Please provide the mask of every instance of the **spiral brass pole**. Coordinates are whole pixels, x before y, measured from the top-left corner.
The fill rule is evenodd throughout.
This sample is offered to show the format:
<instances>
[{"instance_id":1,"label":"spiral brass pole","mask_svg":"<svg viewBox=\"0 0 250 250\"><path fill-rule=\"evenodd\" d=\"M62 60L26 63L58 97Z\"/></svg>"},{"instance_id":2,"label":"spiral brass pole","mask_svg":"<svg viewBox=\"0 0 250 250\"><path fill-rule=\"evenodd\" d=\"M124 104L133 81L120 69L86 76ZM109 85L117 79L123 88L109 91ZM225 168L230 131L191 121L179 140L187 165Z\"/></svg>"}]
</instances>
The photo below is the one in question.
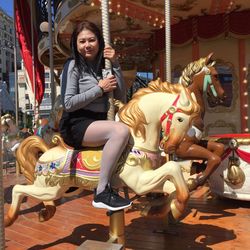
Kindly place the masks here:
<instances>
[{"instance_id":1,"label":"spiral brass pole","mask_svg":"<svg viewBox=\"0 0 250 250\"><path fill-rule=\"evenodd\" d=\"M166 65L165 66L165 77L166 81L171 82L171 25L170 8L170 0L165 0L165 54L166 52L165 61Z\"/></svg>"},{"instance_id":2,"label":"spiral brass pole","mask_svg":"<svg viewBox=\"0 0 250 250\"><path fill-rule=\"evenodd\" d=\"M108 0L102 0L101 3L101 7L102 25L102 29L105 45L109 44L109 45L111 44L110 33L110 26L109 15L109 11ZM115 118L115 112L113 96L113 92L110 92L109 95L109 107L108 116L108 120L114 120ZM109 60L105 60L105 68L111 68L111 64Z\"/></svg>"}]
</instances>

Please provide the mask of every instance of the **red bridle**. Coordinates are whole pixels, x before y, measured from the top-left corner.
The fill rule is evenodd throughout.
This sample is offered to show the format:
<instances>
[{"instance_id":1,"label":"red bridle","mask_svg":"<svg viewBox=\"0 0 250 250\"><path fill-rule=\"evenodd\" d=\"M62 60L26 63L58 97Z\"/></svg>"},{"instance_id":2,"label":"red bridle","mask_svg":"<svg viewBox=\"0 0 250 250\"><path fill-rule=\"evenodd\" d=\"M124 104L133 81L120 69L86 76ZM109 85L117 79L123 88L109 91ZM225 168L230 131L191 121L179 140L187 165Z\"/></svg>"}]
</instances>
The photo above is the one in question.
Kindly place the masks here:
<instances>
[{"instance_id":1,"label":"red bridle","mask_svg":"<svg viewBox=\"0 0 250 250\"><path fill-rule=\"evenodd\" d=\"M170 128L172 123L173 115L177 112L181 112L183 111L179 108L177 108L177 103L180 97L180 95L179 94L167 111L162 115L160 119L161 123L161 125L166 118L167 118L166 128L163 139L162 139L163 141L161 142L166 142L168 139L170 131Z\"/></svg>"}]
</instances>

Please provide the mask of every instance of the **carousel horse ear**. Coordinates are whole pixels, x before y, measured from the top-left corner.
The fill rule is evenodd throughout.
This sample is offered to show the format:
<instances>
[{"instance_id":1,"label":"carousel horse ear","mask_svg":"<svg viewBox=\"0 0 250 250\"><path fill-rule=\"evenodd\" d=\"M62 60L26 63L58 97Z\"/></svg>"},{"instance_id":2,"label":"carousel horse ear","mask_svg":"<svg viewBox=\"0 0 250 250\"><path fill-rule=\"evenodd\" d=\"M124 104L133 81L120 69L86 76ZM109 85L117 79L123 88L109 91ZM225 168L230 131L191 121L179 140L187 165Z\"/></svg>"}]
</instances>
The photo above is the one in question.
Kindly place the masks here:
<instances>
[{"instance_id":1,"label":"carousel horse ear","mask_svg":"<svg viewBox=\"0 0 250 250\"><path fill-rule=\"evenodd\" d=\"M212 61L213 63L212 57L214 53L212 51L206 58L205 65L207 65L211 63Z\"/></svg>"},{"instance_id":2,"label":"carousel horse ear","mask_svg":"<svg viewBox=\"0 0 250 250\"><path fill-rule=\"evenodd\" d=\"M186 107L190 105L190 102L187 96L186 92L187 91L183 88L180 93L180 97L179 101L181 105L185 107L186 105Z\"/></svg>"}]
</instances>

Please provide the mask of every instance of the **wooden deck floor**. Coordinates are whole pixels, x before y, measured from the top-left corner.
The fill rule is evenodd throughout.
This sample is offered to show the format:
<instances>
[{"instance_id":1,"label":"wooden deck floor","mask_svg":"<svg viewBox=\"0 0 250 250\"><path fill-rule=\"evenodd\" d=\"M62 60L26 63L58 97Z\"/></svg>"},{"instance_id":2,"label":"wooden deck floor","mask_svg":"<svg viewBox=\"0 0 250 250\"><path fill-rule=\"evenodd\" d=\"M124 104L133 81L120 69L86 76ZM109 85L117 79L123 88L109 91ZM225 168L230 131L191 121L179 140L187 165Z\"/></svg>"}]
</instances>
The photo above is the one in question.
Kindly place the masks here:
<instances>
[{"instance_id":1,"label":"wooden deck floor","mask_svg":"<svg viewBox=\"0 0 250 250\"><path fill-rule=\"evenodd\" d=\"M184 218L176 225L170 225L167 233L163 233L164 225L161 220L142 217L136 209L131 209L127 211L125 215L126 229L126 249L147 250L163 250L167 249L176 250L196 249L233 250L250 249L250 202L236 201L232 200L220 199L210 194L208 187L204 187L192 193ZM64 198L57 201L57 211L54 217L49 221L42 223L38 221L37 213L41 207L41 203L33 198L26 198L22 204L20 215L16 222L11 226L5 229L6 249L11 250L32 250L49 249L58 250L75 249L88 239L90 240L107 241L109 228L108 230L109 219L106 215L104 210L92 208L91 202L93 196L91 192L85 192L79 196L71 198ZM17 178L14 172L9 171L4 177L5 199L5 213L11 203L11 191L14 184L19 183L25 183L23 176Z\"/></svg>"}]
</instances>

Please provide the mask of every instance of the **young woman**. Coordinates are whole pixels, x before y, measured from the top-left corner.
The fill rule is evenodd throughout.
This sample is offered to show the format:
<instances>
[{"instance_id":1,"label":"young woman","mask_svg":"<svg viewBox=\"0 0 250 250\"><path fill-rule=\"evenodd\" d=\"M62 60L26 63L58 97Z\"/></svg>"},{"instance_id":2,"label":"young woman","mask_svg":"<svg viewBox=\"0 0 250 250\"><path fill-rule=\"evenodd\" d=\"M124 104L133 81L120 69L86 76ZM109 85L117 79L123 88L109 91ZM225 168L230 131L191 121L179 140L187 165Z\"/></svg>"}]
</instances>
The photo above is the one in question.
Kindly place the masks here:
<instances>
[{"instance_id":1,"label":"young woman","mask_svg":"<svg viewBox=\"0 0 250 250\"><path fill-rule=\"evenodd\" d=\"M84 21L77 25L72 34L71 41L72 58L68 60L64 66L62 76L61 93L64 110L60 123L60 133L66 143L76 149L84 147L96 147L104 145L100 171L100 179L96 190L94 199L92 203L94 207L101 208L105 208L113 211L123 209L131 205L130 200L124 198L112 189L109 183L111 176L122 153L128 142L130 134L127 126L118 122L106 120L108 108L108 93L113 91L115 98L125 102L126 99L125 86L121 70L115 54L115 50L110 45L104 46L104 41L101 33L98 27L94 24L88 21ZM113 75L103 78L102 75L102 68L104 68L104 58L111 61Z\"/></svg>"}]
</instances>

